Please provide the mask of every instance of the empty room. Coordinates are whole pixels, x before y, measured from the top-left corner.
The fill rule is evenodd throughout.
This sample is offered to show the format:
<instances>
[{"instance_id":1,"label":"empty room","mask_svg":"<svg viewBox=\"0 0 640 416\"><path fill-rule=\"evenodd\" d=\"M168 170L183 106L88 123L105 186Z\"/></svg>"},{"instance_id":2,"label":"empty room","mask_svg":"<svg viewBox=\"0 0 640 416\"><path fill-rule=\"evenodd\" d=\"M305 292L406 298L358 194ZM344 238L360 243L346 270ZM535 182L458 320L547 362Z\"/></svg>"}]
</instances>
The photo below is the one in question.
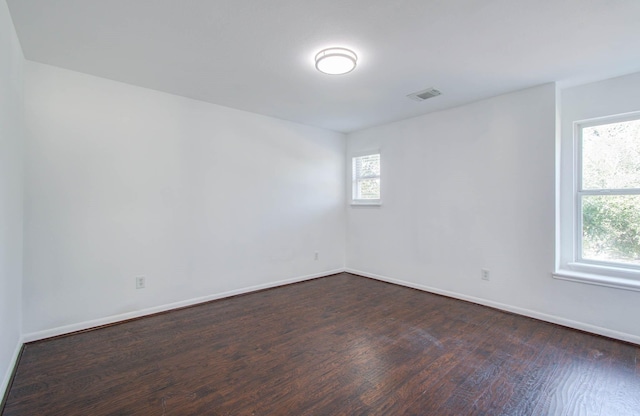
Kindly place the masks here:
<instances>
[{"instance_id":1,"label":"empty room","mask_svg":"<svg viewBox=\"0 0 640 416\"><path fill-rule=\"evenodd\" d=\"M0 0L0 415L640 415L640 15L639 0L276 0Z\"/></svg>"}]
</instances>

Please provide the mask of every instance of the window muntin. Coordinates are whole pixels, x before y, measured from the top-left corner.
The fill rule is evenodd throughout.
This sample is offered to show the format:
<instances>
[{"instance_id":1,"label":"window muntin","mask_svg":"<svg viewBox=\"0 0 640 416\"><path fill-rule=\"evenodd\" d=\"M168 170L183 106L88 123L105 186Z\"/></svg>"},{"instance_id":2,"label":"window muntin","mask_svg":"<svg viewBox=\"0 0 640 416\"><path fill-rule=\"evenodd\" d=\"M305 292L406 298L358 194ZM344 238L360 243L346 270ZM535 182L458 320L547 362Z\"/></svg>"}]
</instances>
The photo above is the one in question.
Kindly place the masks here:
<instances>
[{"instance_id":1,"label":"window muntin","mask_svg":"<svg viewBox=\"0 0 640 416\"><path fill-rule=\"evenodd\" d=\"M379 203L381 199L380 176L380 153L372 153L352 158L352 177L353 181L352 192L352 202L356 204L372 204Z\"/></svg>"},{"instance_id":2,"label":"window muntin","mask_svg":"<svg viewBox=\"0 0 640 416\"><path fill-rule=\"evenodd\" d=\"M577 230L576 235L576 262L583 263L635 269L640 269L640 114L632 117L615 117L577 124L578 153L576 205Z\"/></svg>"}]
</instances>

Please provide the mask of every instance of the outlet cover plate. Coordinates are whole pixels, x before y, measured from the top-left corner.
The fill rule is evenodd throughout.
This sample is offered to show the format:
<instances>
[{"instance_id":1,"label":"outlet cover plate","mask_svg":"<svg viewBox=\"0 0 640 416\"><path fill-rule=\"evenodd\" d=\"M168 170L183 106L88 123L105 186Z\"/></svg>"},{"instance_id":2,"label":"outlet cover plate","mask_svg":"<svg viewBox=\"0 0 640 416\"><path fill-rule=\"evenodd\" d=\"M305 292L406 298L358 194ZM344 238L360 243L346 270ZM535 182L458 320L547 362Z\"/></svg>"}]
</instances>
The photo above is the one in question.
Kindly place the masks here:
<instances>
[{"instance_id":1,"label":"outlet cover plate","mask_svg":"<svg viewBox=\"0 0 640 416\"><path fill-rule=\"evenodd\" d=\"M146 277L144 276L138 276L135 278L136 284L136 289L141 289L145 288L146 282Z\"/></svg>"}]
</instances>

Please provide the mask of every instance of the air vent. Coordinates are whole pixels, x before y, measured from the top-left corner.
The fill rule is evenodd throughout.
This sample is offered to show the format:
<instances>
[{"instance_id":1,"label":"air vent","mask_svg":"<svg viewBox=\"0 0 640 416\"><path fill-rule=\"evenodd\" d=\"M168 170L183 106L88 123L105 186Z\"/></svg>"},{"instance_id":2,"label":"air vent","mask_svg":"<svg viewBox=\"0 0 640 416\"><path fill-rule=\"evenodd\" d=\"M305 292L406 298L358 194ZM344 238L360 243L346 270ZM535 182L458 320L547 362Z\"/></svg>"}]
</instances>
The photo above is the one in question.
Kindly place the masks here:
<instances>
[{"instance_id":1,"label":"air vent","mask_svg":"<svg viewBox=\"0 0 640 416\"><path fill-rule=\"evenodd\" d=\"M441 95L440 91L434 88L428 88L428 89L416 92L408 95L407 97L413 100L417 101L421 101Z\"/></svg>"}]
</instances>

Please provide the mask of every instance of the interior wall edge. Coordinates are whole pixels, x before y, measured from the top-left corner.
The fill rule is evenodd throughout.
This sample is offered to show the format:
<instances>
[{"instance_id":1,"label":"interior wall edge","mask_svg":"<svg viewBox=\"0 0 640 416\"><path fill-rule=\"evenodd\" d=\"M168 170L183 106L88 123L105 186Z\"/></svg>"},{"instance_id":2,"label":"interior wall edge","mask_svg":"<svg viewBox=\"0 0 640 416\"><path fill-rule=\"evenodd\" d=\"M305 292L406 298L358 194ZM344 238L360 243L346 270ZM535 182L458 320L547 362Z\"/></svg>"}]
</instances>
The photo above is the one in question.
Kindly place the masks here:
<instances>
[{"instance_id":1,"label":"interior wall edge","mask_svg":"<svg viewBox=\"0 0 640 416\"><path fill-rule=\"evenodd\" d=\"M93 320L62 326L40 331L32 332L23 334L23 343L27 343L95 328L106 325L115 324L125 321L185 307L193 306L211 301L249 293L314 279L344 272L344 268L341 268L277 281L209 295L143 309L126 313L109 316Z\"/></svg>"},{"instance_id":2,"label":"interior wall edge","mask_svg":"<svg viewBox=\"0 0 640 416\"><path fill-rule=\"evenodd\" d=\"M354 269L346 268L345 272L389 283L403 286L456 299L470 302L531 318L598 335L607 337L635 344L640 345L640 336L617 331L585 323L564 318L559 316L551 315L536 311L472 296L462 294L415 283L408 281Z\"/></svg>"}]
</instances>

